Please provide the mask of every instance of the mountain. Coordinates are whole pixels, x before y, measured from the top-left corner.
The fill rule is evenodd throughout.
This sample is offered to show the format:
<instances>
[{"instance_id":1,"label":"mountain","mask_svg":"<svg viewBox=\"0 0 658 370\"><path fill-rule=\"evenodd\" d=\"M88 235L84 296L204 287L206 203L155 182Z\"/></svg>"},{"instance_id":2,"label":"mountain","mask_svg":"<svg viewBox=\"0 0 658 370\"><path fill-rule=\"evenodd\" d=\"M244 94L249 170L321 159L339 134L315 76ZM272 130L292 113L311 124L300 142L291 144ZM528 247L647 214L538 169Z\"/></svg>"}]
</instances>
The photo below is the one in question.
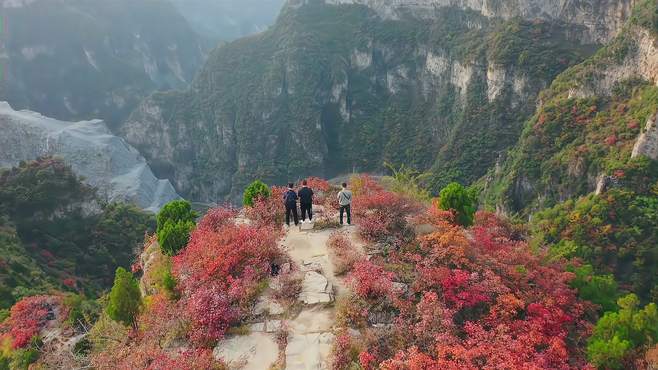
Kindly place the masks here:
<instances>
[{"instance_id":1,"label":"mountain","mask_svg":"<svg viewBox=\"0 0 658 370\"><path fill-rule=\"evenodd\" d=\"M381 172L385 161L431 172L435 192L451 181L472 182L483 176L518 139L526 120L534 113L536 97L559 73L587 58L618 31L615 27L629 17L631 1L607 1L586 12L578 1L562 7L559 1L478 2L414 1L365 1L365 5L334 1L289 1L273 27L261 34L241 39L214 50L189 91L157 93L146 99L119 128L122 136L143 152L158 176L170 178L181 194L197 200L212 200L229 196L233 200L254 177L278 184L308 175L332 176L353 171Z\"/></svg>"},{"instance_id":2,"label":"mountain","mask_svg":"<svg viewBox=\"0 0 658 370\"><path fill-rule=\"evenodd\" d=\"M484 182L486 202L508 212L528 214L535 210L553 206L557 203L593 192L600 194L610 187L623 186L645 194L652 185L651 179L658 177L654 164L658 157L656 146L658 135L656 124L658 100L658 14L655 1L649 0L637 5L629 22L618 36L593 56L582 63L567 70L556 78L548 89L541 93L539 108L527 123L518 144Z\"/></svg>"},{"instance_id":3,"label":"mountain","mask_svg":"<svg viewBox=\"0 0 658 370\"><path fill-rule=\"evenodd\" d=\"M108 201L119 201L133 203L146 210L156 213L165 203L179 198L169 181L157 179L142 156L122 139L111 134L104 122L99 120L75 122L66 122L45 117L32 111L14 111L7 102L0 102L0 167L8 168L23 162L46 156L55 156L63 158L66 163L71 166L77 175L84 177L84 181L99 191L99 196Z\"/></svg>"},{"instance_id":4,"label":"mountain","mask_svg":"<svg viewBox=\"0 0 658 370\"><path fill-rule=\"evenodd\" d=\"M212 40L230 41L245 36L263 31L274 22L285 0L171 0L181 14L185 17L196 32Z\"/></svg>"},{"instance_id":5,"label":"mountain","mask_svg":"<svg viewBox=\"0 0 658 370\"><path fill-rule=\"evenodd\" d=\"M193 31L187 22L169 2L158 0L133 1L129 0L98 1L94 0L2 0L0 4L0 15L4 28L0 38L0 63L3 67L3 77L0 81L0 100L9 101L15 108L32 110L63 120L73 120L101 118L114 125L124 118L144 96L158 89L170 89L186 87L204 60L209 43Z\"/></svg>"}]
</instances>

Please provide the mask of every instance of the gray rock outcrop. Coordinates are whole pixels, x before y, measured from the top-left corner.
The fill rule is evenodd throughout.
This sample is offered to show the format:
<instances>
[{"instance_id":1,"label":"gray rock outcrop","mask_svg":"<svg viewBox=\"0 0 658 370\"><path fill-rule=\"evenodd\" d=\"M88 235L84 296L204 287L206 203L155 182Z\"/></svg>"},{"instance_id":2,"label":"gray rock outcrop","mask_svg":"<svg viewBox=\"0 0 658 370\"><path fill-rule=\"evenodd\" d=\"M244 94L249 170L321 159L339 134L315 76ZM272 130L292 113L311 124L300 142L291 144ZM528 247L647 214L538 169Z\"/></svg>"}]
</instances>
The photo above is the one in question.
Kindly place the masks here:
<instances>
[{"instance_id":1,"label":"gray rock outcrop","mask_svg":"<svg viewBox=\"0 0 658 370\"><path fill-rule=\"evenodd\" d=\"M658 160L658 115L655 115L648 120L644 131L638 138L634 146L632 153L632 158L635 158L641 155L644 155L654 160Z\"/></svg>"},{"instance_id":2,"label":"gray rock outcrop","mask_svg":"<svg viewBox=\"0 0 658 370\"><path fill-rule=\"evenodd\" d=\"M146 210L155 212L168 202L180 198L169 181L157 179L141 154L122 139L112 134L102 120L68 122L52 119L30 111L15 111L7 102L0 102L0 167L13 167L21 161L32 160L42 156L52 156L61 157L88 184L98 189L100 196L110 201L122 201L131 202Z\"/></svg>"}]
</instances>

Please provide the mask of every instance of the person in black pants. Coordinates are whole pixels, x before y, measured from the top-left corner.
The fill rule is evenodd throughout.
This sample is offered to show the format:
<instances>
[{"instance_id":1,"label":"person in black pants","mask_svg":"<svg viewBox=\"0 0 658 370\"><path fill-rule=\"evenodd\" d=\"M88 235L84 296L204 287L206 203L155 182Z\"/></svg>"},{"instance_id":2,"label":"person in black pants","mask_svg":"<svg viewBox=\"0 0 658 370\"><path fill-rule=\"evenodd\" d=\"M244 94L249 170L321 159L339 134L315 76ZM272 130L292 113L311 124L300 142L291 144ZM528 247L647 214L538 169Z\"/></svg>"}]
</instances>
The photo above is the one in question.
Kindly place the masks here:
<instances>
[{"instance_id":1,"label":"person in black pants","mask_svg":"<svg viewBox=\"0 0 658 370\"><path fill-rule=\"evenodd\" d=\"M299 224L299 221L297 209L297 202L298 198L297 194L293 189L294 184L290 183L288 186L288 189L284 194L283 198L286 210L286 225L290 227L290 217L291 213L293 214L295 226Z\"/></svg>"},{"instance_id":2,"label":"person in black pants","mask_svg":"<svg viewBox=\"0 0 658 370\"><path fill-rule=\"evenodd\" d=\"M340 208L340 224L343 225L343 216L345 212L347 215L347 221L348 225L351 225L351 213L352 193L347 187L347 183L342 183L342 189L338 195L338 201Z\"/></svg>"},{"instance_id":3,"label":"person in black pants","mask_svg":"<svg viewBox=\"0 0 658 370\"><path fill-rule=\"evenodd\" d=\"M306 216L308 213L309 222L312 222L312 211L313 197L314 193L312 189L307 186L308 184L305 179L302 183L302 188L298 191L298 195L300 200L301 215L302 219L302 223L306 223Z\"/></svg>"}]
</instances>

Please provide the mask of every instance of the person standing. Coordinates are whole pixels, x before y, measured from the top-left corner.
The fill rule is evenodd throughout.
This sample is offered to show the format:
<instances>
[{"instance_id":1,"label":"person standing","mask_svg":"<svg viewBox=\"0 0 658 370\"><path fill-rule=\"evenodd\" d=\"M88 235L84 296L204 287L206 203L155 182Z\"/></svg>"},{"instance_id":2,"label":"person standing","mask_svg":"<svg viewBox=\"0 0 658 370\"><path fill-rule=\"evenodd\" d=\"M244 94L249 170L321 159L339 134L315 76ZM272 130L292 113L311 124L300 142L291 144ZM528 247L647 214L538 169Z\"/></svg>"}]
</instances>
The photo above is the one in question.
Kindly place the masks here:
<instances>
[{"instance_id":1,"label":"person standing","mask_svg":"<svg viewBox=\"0 0 658 370\"><path fill-rule=\"evenodd\" d=\"M299 223L297 208L297 204L298 196L296 192L293 189L294 184L290 183L288 185L288 190L284 193L283 198L286 210L286 224L289 228L290 224L290 217L292 212L294 220L294 224L297 226Z\"/></svg>"},{"instance_id":2,"label":"person standing","mask_svg":"<svg viewBox=\"0 0 658 370\"><path fill-rule=\"evenodd\" d=\"M302 188L298 191L298 195L300 200L301 215L302 219L302 223L306 223L306 216L308 213L309 222L312 222L312 211L313 197L314 193L312 189L308 187L308 183L305 179L302 183Z\"/></svg>"},{"instance_id":3,"label":"person standing","mask_svg":"<svg viewBox=\"0 0 658 370\"><path fill-rule=\"evenodd\" d=\"M338 201L340 208L340 224L343 225L343 216L346 211L347 217L347 221L348 225L351 225L351 214L352 192L347 189L347 183L342 183L342 190L338 194Z\"/></svg>"}]
</instances>

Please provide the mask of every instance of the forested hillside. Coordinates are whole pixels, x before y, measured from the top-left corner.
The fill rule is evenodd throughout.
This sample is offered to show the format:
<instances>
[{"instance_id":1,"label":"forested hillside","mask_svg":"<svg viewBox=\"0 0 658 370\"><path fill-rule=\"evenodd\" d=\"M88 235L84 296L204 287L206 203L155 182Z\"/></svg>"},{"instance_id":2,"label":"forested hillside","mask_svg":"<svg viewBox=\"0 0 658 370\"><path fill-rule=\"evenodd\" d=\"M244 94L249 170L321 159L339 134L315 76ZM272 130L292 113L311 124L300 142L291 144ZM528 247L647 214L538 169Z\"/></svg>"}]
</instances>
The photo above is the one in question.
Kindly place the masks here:
<instances>
[{"instance_id":1,"label":"forested hillside","mask_svg":"<svg viewBox=\"0 0 658 370\"><path fill-rule=\"evenodd\" d=\"M469 9L438 7L427 18L404 14L394 19L380 18L372 8L358 4L331 5L315 1L299 6L288 4L273 27L262 34L235 41L214 50L190 91L158 93L145 100L121 128L122 135L145 154L159 176L170 178L180 193L196 200L235 199L246 184L257 177L281 184L291 177L313 175L331 176L355 170L381 172L385 161L431 171L434 191L454 180L470 183L484 174L508 148L516 143L524 122L534 111L535 96L565 69L585 59L597 47L570 36L582 26L550 19L486 17Z\"/></svg>"},{"instance_id":2,"label":"forested hillside","mask_svg":"<svg viewBox=\"0 0 658 370\"><path fill-rule=\"evenodd\" d=\"M18 167L0 172L0 283L0 309L7 309L22 297L54 291L82 292L92 298L110 287L116 266L129 267L134 261L135 250L144 239L145 233L153 228L153 217L132 206L121 204L102 204L96 196L93 189L80 182L70 169L57 159L46 158L24 163Z\"/></svg>"}]
</instances>

